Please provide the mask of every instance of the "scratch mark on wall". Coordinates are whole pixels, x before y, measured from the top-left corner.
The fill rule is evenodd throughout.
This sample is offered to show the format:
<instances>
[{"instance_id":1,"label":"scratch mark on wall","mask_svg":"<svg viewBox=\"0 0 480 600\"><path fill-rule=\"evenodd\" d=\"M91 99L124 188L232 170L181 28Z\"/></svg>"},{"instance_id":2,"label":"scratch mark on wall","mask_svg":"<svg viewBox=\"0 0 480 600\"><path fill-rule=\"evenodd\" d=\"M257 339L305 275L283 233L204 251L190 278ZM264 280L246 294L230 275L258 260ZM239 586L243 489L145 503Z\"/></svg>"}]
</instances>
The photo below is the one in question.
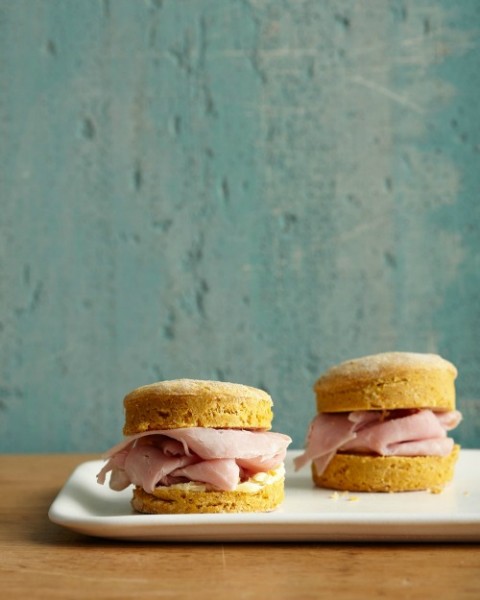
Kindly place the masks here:
<instances>
[{"instance_id":1,"label":"scratch mark on wall","mask_svg":"<svg viewBox=\"0 0 480 600\"><path fill-rule=\"evenodd\" d=\"M110 8L110 0L103 0L102 5L103 9L104 17L108 19L109 18L111 13Z\"/></svg>"},{"instance_id":2,"label":"scratch mark on wall","mask_svg":"<svg viewBox=\"0 0 480 600\"><path fill-rule=\"evenodd\" d=\"M410 109L419 114L424 114L424 109L419 105L408 98L401 95L373 81L369 80L358 75L351 78L350 81L356 83L381 94L398 104Z\"/></svg>"},{"instance_id":3,"label":"scratch mark on wall","mask_svg":"<svg viewBox=\"0 0 480 600\"><path fill-rule=\"evenodd\" d=\"M262 114L267 115L274 115L278 114L293 115L303 116L312 112L321 111L321 106L311 107L298 106L284 105L277 105L262 103L256 106ZM255 109L253 105L248 107L253 110Z\"/></svg>"},{"instance_id":4,"label":"scratch mark on wall","mask_svg":"<svg viewBox=\"0 0 480 600\"><path fill-rule=\"evenodd\" d=\"M279 58L295 58L314 57L319 54L319 50L316 48L297 48L283 47L281 48L277 48L264 50L260 50L258 54L261 59L268 60L275 60Z\"/></svg>"},{"instance_id":5,"label":"scratch mark on wall","mask_svg":"<svg viewBox=\"0 0 480 600\"><path fill-rule=\"evenodd\" d=\"M89 117L85 117L81 123L80 132L83 137L88 140L93 140L96 134L96 129L94 121Z\"/></svg>"},{"instance_id":6,"label":"scratch mark on wall","mask_svg":"<svg viewBox=\"0 0 480 600\"><path fill-rule=\"evenodd\" d=\"M137 161L134 168L132 177L133 187L136 192L140 192L143 184L143 171L140 163L138 162Z\"/></svg>"},{"instance_id":7,"label":"scratch mark on wall","mask_svg":"<svg viewBox=\"0 0 480 600\"><path fill-rule=\"evenodd\" d=\"M380 227L384 225L388 222L389 218L389 214L381 215L377 218L362 222L350 229L341 233L338 238L342 244L351 239L358 237L371 230Z\"/></svg>"},{"instance_id":8,"label":"scratch mark on wall","mask_svg":"<svg viewBox=\"0 0 480 600\"><path fill-rule=\"evenodd\" d=\"M54 57L57 55L57 50L56 45L53 40L49 39L47 42L46 47L48 54Z\"/></svg>"}]
</instances>

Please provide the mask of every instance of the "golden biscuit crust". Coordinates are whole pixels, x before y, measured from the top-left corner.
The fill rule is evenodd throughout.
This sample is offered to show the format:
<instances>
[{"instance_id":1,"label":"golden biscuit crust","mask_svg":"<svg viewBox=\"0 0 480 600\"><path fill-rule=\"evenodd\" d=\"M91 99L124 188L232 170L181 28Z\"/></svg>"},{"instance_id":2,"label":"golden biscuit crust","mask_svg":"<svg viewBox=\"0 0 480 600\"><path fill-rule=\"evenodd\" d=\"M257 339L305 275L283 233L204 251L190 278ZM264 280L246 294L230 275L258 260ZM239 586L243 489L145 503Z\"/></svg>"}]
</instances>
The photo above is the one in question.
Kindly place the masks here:
<instances>
[{"instance_id":1,"label":"golden biscuit crust","mask_svg":"<svg viewBox=\"0 0 480 600\"><path fill-rule=\"evenodd\" d=\"M266 484L256 493L233 491L194 491L182 489L165 487L156 488L154 494L147 493L140 487L136 487L133 492L132 507L138 512L149 514L184 514L217 513L262 512L270 511L278 507L284 499L284 479L282 478L270 484Z\"/></svg>"},{"instance_id":2,"label":"golden biscuit crust","mask_svg":"<svg viewBox=\"0 0 480 600\"><path fill-rule=\"evenodd\" d=\"M458 372L455 366L438 355L402 352L389 352L350 360L333 367L320 377L314 386L318 412L348 412L358 410L387 410L413 408L431 408L439 410L455 410L455 387L454 382Z\"/></svg>"},{"instance_id":3,"label":"golden biscuit crust","mask_svg":"<svg viewBox=\"0 0 480 600\"><path fill-rule=\"evenodd\" d=\"M444 457L438 456L398 457L371 456L341 453L335 455L322 475L318 475L314 463L312 463L312 475L315 486L338 490L362 492L397 492L421 490L439 491L453 478L455 465L461 446L455 445L451 453Z\"/></svg>"},{"instance_id":4,"label":"golden biscuit crust","mask_svg":"<svg viewBox=\"0 0 480 600\"><path fill-rule=\"evenodd\" d=\"M239 384L225 382L185 379L158 382L138 388L129 393L124 400L125 415L124 436L156 429L168 429L190 427L232 428L270 430L273 414L271 396L262 390Z\"/></svg>"}]
</instances>

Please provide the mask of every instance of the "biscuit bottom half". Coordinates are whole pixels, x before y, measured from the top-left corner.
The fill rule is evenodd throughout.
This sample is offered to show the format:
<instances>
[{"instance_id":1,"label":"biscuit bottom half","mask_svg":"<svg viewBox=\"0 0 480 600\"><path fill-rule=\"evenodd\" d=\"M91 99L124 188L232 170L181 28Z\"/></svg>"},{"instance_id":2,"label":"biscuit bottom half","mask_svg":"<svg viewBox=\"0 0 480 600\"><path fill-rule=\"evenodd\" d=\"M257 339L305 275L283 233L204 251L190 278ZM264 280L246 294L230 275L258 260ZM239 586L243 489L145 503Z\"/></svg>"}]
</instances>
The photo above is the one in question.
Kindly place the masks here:
<instances>
[{"instance_id":1,"label":"biscuit bottom half","mask_svg":"<svg viewBox=\"0 0 480 600\"><path fill-rule=\"evenodd\" d=\"M395 492L428 490L439 492L453 478L455 465L461 446L455 445L451 453L446 456L425 456L405 457L399 456L391 457L341 453L336 454L322 474L318 475L315 465L312 462L312 475L315 486L344 491L369 492Z\"/></svg>"},{"instance_id":2,"label":"biscuit bottom half","mask_svg":"<svg viewBox=\"0 0 480 600\"><path fill-rule=\"evenodd\" d=\"M270 511L278 507L284 499L284 477L259 487L255 492L245 491L229 491L189 489L189 486L156 487L154 494L149 494L140 487L136 487L133 492L132 507L139 512L149 514L182 514L207 513L263 512Z\"/></svg>"}]
</instances>

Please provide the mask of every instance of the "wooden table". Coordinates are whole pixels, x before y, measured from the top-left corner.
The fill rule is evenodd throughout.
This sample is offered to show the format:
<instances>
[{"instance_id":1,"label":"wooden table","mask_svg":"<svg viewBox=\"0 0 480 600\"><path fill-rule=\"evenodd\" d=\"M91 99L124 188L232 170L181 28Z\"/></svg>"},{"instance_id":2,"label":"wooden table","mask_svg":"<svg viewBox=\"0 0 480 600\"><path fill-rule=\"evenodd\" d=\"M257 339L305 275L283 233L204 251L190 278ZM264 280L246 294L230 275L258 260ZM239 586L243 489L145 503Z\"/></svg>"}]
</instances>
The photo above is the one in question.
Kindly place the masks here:
<instances>
[{"instance_id":1,"label":"wooden table","mask_svg":"<svg viewBox=\"0 0 480 600\"><path fill-rule=\"evenodd\" d=\"M212 599L331 598L336 599L388 598L417 599L462 598L476 600L480 597L480 545L466 544L251 544L169 544L121 543L87 537L69 531L51 523L47 517L48 508L69 474L78 463L95 457L82 455L0 456L0 590L2 598L180 598L184 597Z\"/></svg>"}]
</instances>

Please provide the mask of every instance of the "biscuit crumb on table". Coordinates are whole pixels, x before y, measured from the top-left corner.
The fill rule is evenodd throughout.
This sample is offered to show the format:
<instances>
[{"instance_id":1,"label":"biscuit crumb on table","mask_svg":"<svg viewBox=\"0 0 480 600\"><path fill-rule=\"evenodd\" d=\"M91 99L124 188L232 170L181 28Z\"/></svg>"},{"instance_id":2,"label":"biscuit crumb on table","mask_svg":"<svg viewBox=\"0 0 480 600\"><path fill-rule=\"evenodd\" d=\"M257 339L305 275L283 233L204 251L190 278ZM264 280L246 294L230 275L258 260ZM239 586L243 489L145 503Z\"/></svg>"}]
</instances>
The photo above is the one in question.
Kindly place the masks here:
<instances>
[{"instance_id":1,"label":"biscuit crumb on table","mask_svg":"<svg viewBox=\"0 0 480 600\"><path fill-rule=\"evenodd\" d=\"M343 499L344 501L353 502L359 501L361 499L357 496L350 496L348 491L343 491L339 493L340 492L334 491L329 497L329 499L336 501L340 500L338 499Z\"/></svg>"}]
</instances>

